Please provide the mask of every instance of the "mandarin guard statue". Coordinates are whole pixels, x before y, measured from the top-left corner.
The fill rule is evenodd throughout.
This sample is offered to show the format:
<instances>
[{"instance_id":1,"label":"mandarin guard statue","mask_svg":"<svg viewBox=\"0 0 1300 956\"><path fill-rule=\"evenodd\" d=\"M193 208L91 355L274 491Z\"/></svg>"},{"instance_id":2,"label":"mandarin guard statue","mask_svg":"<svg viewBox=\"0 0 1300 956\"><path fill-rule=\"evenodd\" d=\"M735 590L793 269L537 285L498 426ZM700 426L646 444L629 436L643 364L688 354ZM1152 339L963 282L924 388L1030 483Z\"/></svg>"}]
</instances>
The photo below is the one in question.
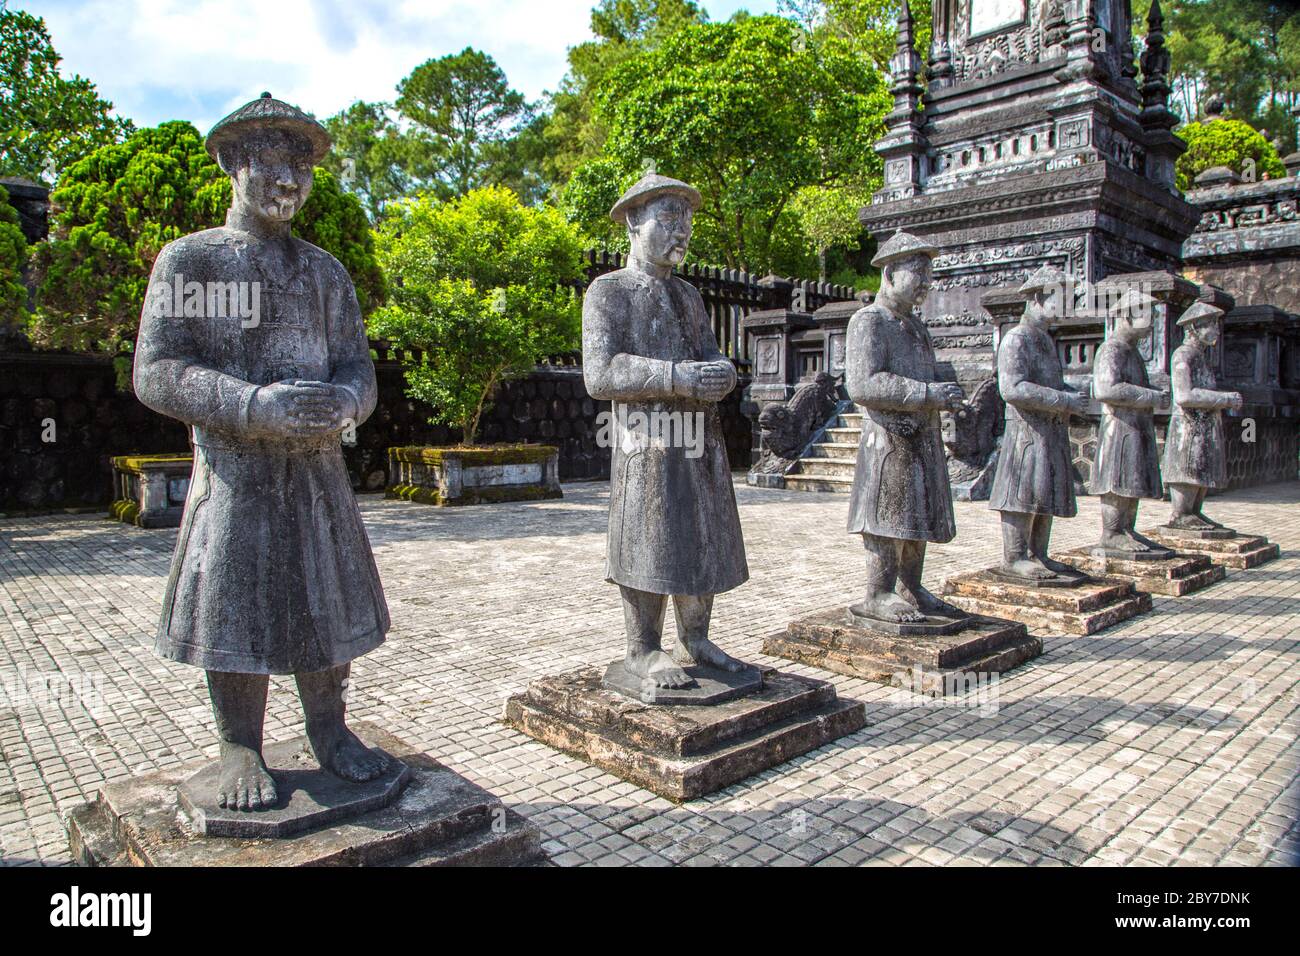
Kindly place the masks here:
<instances>
[{"instance_id":1,"label":"mandarin guard statue","mask_svg":"<svg viewBox=\"0 0 1300 956\"><path fill-rule=\"evenodd\" d=\"M1015 583L1037 586L1073 586L1087 580L1087 575L1049 556L1050 536L1054 517L1074 517L1077 511L1067 423L1071 414L1083 414L1087 406L1086 398L1066 386L1056 346L1047 328L1052 315L1062 315L1067 277L1059 271L1044 265L1019 288L1029 296L1020 323L1006 331L999 344L997 355L998 389L1006 404L1006 426L990 499L990 507L1001 515L1004 560L994 575Z\"/></svg>"},{"instance_id":2,"label":"mandarin guard statue","mask_svg":"<svg viewBox=\"0 0 1300 956\"><path fill-rule=\"evenodd\" d=\"M685 256L701 194L687 183L650 173L629 189L611 210L611 218L627 227L631 248L626 268L600 276L588 287L583 304L583 375L591 397L613 403L615 445L612 454L606 580L621 588L627 640L621 675L613 679L617 663L605 677L610 687L630 694L696 686L686 668L696 667L736 674L753 670L720 650L708 637L714 595L739 587L748 577L745 551L717 403L736 386L735 367L719 349L698 290L672 273ZM678 640L671 655L662 649L662 632L668 598L672 597ZM699 455L672 437L673 429L696 428Z\"/></svg>"},{"instance_id":3,"label":"mandarin guard statue","mask_svg":"<svg viewBox=\"0 0 1300 956\"><path fill-rule=\"evenodd\" d=\"M1229 530L1205 516L1201 510L1208 490L1227 486L1226 449L1222 419L1224 410L1241 410L1243 399L1240 393L1217 390L1217 379L1209 359L1209 351L1219 340L1223 309L1199 301L1187 309L1178 321L1185 334L1184 343L1175 350L1171 358L1171 379L1173 407L1167 434L1162 468L1164 481L1169 490L1172 504L1172 516L1162 531L1202 533Z\"/></svg>"},{"instance_id":4,"label":"mandarin guard statue","mask_svg":"<svg viewBox=\"0 0 1300 956\"><path fill-rule=\"evenodd\" d=\"M311 749L323 769L347 781L364 782L385 773L388 758L367 748L345 725L345 693L351 661L380 645L390 625L386 601L341 452L340 433L370 416L376 401L375 374L353 284L343 266L328 253L290 234L290 223L312 191L313 169L331 145L325 129L301 111L265 93L215 124L206 141L207 150L231 179L233 195L225 225L180 238L160 251L151 276L151 289L170 290L174 283L207 290L207 307L173 315L169 291L149 296L143 310L134 366L135 394L150 408L190 426L194 455L192 478L164 599L155 650L166 659L205 668L221 746L217 806L249 812L275 807L279 798L275 779L262 759L263 725L270 674L295 675ZM212 304L237 288L259 305L252 316Z\"/></svg>"},{"instance_id":5,"label":"mandarin guard statue","mask_svg":"<svg viewBox=\"0 0 1300 956\"><path fill-rule=\"evenodd\" d=\"M1168 406L1168 396L1162 391L1151 387L1146 367L1137 346L1152 333L1153 298L1138 290L1129 290L1109 309L1114 328L1095 354L1093 395L1103 406L1093 472L1095 493L1101 496L1103 535L1098 551L1101 556L1131 560L1166 560L1174 552L1135 531L1139 501L1143 498L1158 499L1163 496L1153 412Z\"/></svg>"},{"instance_id":6,"label":"mandarin guard statue","mask_svg":"<svg viewBox=\"0 0 1300 956\"><path fill-rule=\"evenodd\" d=\"M936 247L900 230L880 247L871 264L883 270L880 291L873 303L853 315L847 331L845 387L850 398L865 410L849 509L848 532L862 535L867 558L867 592L864 600L850 609L850 619L869 627L952 623L969 615L929 592L921 582L927 542L948 542L955 536L955 520L941 434L940 411L960 407L963 396L959 384L938 381L933 343L925 323L914 313L927 297Z\"/></svg>"}]
</instances>

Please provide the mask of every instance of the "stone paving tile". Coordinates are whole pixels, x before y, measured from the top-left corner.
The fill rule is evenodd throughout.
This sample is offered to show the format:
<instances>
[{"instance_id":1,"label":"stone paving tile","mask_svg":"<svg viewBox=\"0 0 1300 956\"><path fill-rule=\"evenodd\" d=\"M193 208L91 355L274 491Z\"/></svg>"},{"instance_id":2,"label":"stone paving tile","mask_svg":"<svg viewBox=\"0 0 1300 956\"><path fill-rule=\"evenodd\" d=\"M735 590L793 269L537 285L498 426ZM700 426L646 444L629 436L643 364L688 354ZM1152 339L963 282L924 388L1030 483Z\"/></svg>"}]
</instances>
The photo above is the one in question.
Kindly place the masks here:
<instances>
[{"instance_id":1,"label":"stone paving tile","mask_svg":"<svg viewBox=\"0 0 1300 956\"><path fill-rule=\"evenodd\" d=\"M608 491L603 484L567 484L563 501L442 510L366 496L361 502L394 620L389 642L354 666L351 713L384 726L493 792L541 828L554 865L1053 865L1290 864L1300 843L1297 729L1300 719L1300 483L1287 483L1212 498L1210 513L1239 530L1266 534L1283 547L1282 559L1185 598L1156 598L1154 612L1092 637L1047 638L1043 655L970 698L943 702L761 656L761 640L799 615L850 601L860 584L860 546L842 531L848 499L737 487L752 579L715 605L715 634L724 647L753 660L833 681L842 696L865 701L869 723L861 731L701 800L680 807L524 737L499 723L504 699L544 674L610 661L622 645L617 592L601 580ZM151 647L175 531L143 531L91 516L51 516L0 522L0 858L7 865L67 863L61 816L107 782L216 755L202 672L157 660ZM958 539L929 549L926 583L994 562L999 548L997 517L984 504L958 503ZM267 720L268 740L302 733L291 679L275 678ZM1087 498L1076 520L1057 522L1055 544L1062 549L1091 543L1099 527L1097 501ZM1147 502L1143 521L1153 523L1163 508Z\"/></svg>"}]
</instances>

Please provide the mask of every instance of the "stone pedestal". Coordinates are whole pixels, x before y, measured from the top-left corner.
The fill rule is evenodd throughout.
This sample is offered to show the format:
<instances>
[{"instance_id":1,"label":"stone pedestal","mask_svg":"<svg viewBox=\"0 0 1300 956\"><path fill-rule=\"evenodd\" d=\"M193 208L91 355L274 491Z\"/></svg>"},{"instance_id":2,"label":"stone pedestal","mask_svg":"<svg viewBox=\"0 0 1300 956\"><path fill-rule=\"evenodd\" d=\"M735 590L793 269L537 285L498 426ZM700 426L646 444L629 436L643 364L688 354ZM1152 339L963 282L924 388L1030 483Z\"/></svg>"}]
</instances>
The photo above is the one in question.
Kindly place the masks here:
<instances>
[{"instance_id":1,"label":"stone pedestal","mask_svg":"<svg viewBox=\"0 0 1300 956\"><path fill-rule=\"evenodd\" d=\"M559 449L546 445L504 445L473 448L397 447L389 449L389 483L385 497L443 506L451 506L563 498L558 469Z\"/></svg>"},{"instance_id":2,"label":"stone pedestal","mask_svg":"<svg viewBox=\"0 0 1300 956\"><path fill-rule=\"evenodd\" d=\"M864 704L839 698L830 683L763 669L762 687L732 698L724 681L714 681L704 668L687 668L700 686L699 700L722 702L657 704L644 702L604 686L602 668L589 668L540 679L506 702L504 722L527 735L673 801L685 801L709 794L864 727Z\"/></svg>"},{"instance_id":3,"label":"stone pedestal","mask_svg":"<svg viewBox=\"0 0 1300 956\"><path fill-rule=\"evenodd\" d=\"M1118 578L1097 578L1069 587L1045 587L1007 582L986 569L952 576L945 581L944 599L968 612L1020 622L1039 634L1090 635L1150 610L1152 603L1150 595L1136 590L1132 581Z\"/></svg>"},{"instance_id":4,"label":"stone pedestal","mask_svg":"<svg viewBox=\"0 0 1300 956\"><path fill-rule=\"evenodd\" d=\"M963 628L952 633L898 634L852 619L846 608L819 612L791 623L785 632L771 636L764 642L763 653L851 676L887 684L910 687L927 694L956 693L969 684L968 675L1002 673L1042 653L1042 641L1028 634L1024 624L974 616Z\"/></svg>"},{"instance_id":5,"label":"stone pedestal","mask_svg":"<svg viewBox=\"0 0 1300 956\"><path fill-rule=\"evenodd\" d=\"M1228 534L1216 534L1212 532L1192 532L1160 526L1142 533L1150 539L1173 549L1181 555L1201 556L1209 559L1213 564L1236 570L1250 569L1271 561L1280 555L1280 547L1263 536L1248 535L1224 529Z\"/></svg>"},{"instance_id":6,"label":"stone pedestal","mask_svg":"<svg viewBox=\"0 0 1300 956\"><path fill-rule=\"evenodd\" d=\"M117 520L144 528L180 527L193 464L192 454L187 453L145 456L116 456L110 459L114 470L115 499L109 507L110 515Z\"/></svg>"},{"instance_id":7,"label":"stone pedestal","mask_svg":"<svg viewBox=\"0 0 1300 956\"><path fill-rule=\"evenodd\" d=\"M66 820L73 859L82 865L103 866L511 865L541 860L539 831L485 790L370 724L357 723L352 728L366 743L390 756L389 772L367 784L348 784L322 771L305 751L305 739L271 746L263 753L276 778L280 801L274 809L244 814L216 808L210 797L216 764L196 764L104 786L97 799L71 812Z\"/></svg>"},{"instance_id":8,"label":"stone pedestal","mask_svg":"<svg viewBox=\"0 0 1300 956\"><path fill-rule=\"evenodd\" d=\"M1128 580L1141 592L1171 596L1182 596L1199 590L1223 579L1225 575L1224 567L1212 564L1209 558L1198 555L1180 555L1176 553L1161 560L1135 560L1108 556L1100 548L1086 547L1053 555L1056 559L1093 575Z\"/></svg>"}]
</instances>

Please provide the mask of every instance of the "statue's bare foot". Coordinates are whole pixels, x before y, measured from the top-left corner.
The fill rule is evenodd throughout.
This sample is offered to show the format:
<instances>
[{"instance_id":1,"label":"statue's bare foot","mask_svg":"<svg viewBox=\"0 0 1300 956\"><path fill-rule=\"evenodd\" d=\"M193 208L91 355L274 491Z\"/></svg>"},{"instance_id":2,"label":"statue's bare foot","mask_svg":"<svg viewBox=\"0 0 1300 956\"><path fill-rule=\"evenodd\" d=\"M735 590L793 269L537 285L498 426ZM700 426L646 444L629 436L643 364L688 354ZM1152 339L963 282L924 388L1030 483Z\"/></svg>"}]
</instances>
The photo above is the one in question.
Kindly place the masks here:
<instances>
[{"instance_id":1,"label":"statue's bare foot","mask_svg":"<svg viewBox=\"0 0 1300 956\"><path fill-rule=\"evenodd\" d=\"M1126 536L1130 543L1129 547L1133 550L1138 551L1144 551L1159 554L1172 553L1171 549L1152 541L1139 533L1135 531L1127 531Z\"/></svg>"},{"instance_id":2,"label":"statue's bare foot","mask_svg":"<svg viewBox=\"0 0 1300 956\"><path fill-rule=\"evenodd\" d=\"M1178 529L1200 531L1213 530L1217 525L1203 516L1195 513L1177 516L1170 521L1168 526Z\"/></svg>"},{"instance_id":3,"label":"statue's bare foot","mask_svg":"<svg viewBox=\"0 0 1300 956\"><path fill-rule=\"evenodd\" d=\"M903 586L904 597L912 600L917 608L925 615L933 615L942 617L962 619L969 616L966 612L943 600L931 592L923 586L919 585L913 589Z\"/></svg>"},{"instance_id":4,"label":"statue's bare foot","mask_svg":"<svg viewBox=\"0 0 1300 956\"><path fill-rule=\"evenodd\" d=\"M345 726L340 725L325 733L309 736L313 752L322 768L345 780L359 783L374 779L382 774L388 765L385 756L370 749Z\"/></svg>"},{"instance_id":5,"label":"statue's bare foot","mask_svg":"<svg viewBox=\"0 0 1300 956\"><path fill-rule=\"evenodd\" d=\"M258 811L272 808L277 802L278 796L274 780L259 753L251 748L229 742L223 741L221 745L220 770L217 798L218 806L231 810L246 811Z\"/></svg>"},{"instance_id":6,"label":"statue's bare foot","mask_svg":"<svg viewBox=\"0 0 1300 956\"><path fill-rule=\"evenodd\" d=\"M745 670L748 665L728 655L707 638L698 638L687 644L678 642L674 650L674 659L677 663L688 666L692 664L697 664L735 673Z\"/></svg>"},{"instance_id":7,"label":"statue's bare foot","mask_svg":"<svg viewBox=\"0 0 1300 956\"><path fill-rule=\"evenodd\" d=\"M892 593L869 597L851 608L852 613L860 617L871 618L897 623L918 623L924 621L924 614L914 605L898 595Z\"/></svg>"},{"instance_id":8,"label":"statue's bare foot","mask_svg":"<svg viewBox=\"0 0 1300 956\"><path fill-rule=\"evenodd\" d=\"M1022 558L1003 564L1003 570L1018 577L1036 580L1042 580L1054 577L1054 572L1043 563L1031 558Z\"/></svg>"},{"instance_id":9,"label":"statue's bare foot","mask_svg":"<svg viewBox=\"0 0 1300 956\"><path fill-rule=\"evenodd\" d=\"M628 673L645 681L653 681L656 688L676 689L690 686L695 682L685 671L675 664L671 656L659 649L653 649L645 652L629 652L624 661L624 668Z\"/></svg>"},{"instance_id":10,"label":"statue's bare foot","mask_svg":"<svg viewBox=\"0 0 1300 956\"><path fill-rule=\"evenodd\" d=\"M1055 576L1074 578L1083 578L1087 576L1085 573L1070 565L1064 562L1058 561L1048 556L1044 555L1036 559Z\"/></svg>"}]
</instances>

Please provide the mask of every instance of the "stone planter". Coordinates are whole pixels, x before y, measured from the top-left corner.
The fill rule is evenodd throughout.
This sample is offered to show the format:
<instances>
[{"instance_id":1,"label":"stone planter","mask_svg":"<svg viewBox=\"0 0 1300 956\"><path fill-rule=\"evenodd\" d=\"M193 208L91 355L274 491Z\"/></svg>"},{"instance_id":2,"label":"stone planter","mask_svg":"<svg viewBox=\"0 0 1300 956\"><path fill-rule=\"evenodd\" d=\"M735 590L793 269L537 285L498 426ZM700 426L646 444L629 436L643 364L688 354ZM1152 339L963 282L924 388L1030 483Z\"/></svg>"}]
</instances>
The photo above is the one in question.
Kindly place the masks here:
<instances>
[{"instance_id":1,"label":"stone planter","mask_svg":"<svg viewBox=\"0 0 1300 956\"><path fill-rule=\"evenodd\" d=\"M544 445L504 445L473 448L433 447L397 447L389 449L389 482L385 497L445 506L562 498L558 474L559 451L556 447Z\"/></svg>"},{"instance_id":2,"label":"stone planter","mask_svg":"<svg viewBox=\"0 0 1300 956\"><path fill-rule=\"evenodd\" d=\"M114 519L146 528L178 527L181 521L192 470L192 455L178 453L149 456L118 456L111 459L114 470L115 495L109 513Z\"/></svg>"}]
</instances>

